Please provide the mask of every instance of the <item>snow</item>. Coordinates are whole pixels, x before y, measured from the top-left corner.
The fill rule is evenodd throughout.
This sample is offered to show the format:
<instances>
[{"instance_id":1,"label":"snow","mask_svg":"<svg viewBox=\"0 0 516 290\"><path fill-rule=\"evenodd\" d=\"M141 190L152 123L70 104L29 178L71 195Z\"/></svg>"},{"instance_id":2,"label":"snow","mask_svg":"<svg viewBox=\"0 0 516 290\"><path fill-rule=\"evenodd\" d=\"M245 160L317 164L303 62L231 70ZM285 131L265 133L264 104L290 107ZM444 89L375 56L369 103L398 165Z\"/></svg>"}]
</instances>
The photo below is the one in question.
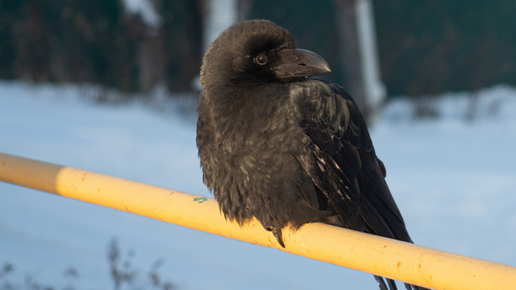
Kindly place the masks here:
<instances>
[{"instance_id":1,"label":"snow","mask_svg":"<svg viewBox=\"0 0 516 290\"><path fill-rule=\"evenodd\" d=\"M11 262L15 270L0 281L22 285L27 275L42 284L62 288L71 283L78 289L107 289L112 287L107 256L109 243L116 236L124 255L134 252L131 265L140 272L140 281L158 258L165 262L158 270L162 277L182 289L378 289L371 275L248 244L105 208L0 182L0 266ZM403 98L398 98L386 106L378 123L371 131L377 154L386 164L388 182L413 238L417 244L516 266L516 153L516 89L501 85L479 91L475 103L468 93L445 93L431 103L440 116L433 119L412 119L413 103ZM124 103L99 104L87 97L87 88L74 86L40 85L0 81L0 152L41 160L175 189L198 195L210 196L202 181L195 141L195 117L185 117L172 105L167 109L156 110L157 105L135 100ZM80 275L73 281L64 277L63 271L73 266ZM476 108L473 121L466 119L468 108Z\"/></svg>"},{"instance_id":2,"label":"snow","mask_svg":"<svg viewBox=\"0 0 516 290\"><path fill-rule=\"evenodd\" d=\"M122 2L124 6L127 13L130 14L139 14L141 17L144 23L150 27L157 29L162 27L163 23L162 17L158 14L152 1L153 0L123 0Z\"/></svg>"},{"instance_id":3,"label":"snow","mask_svg":"<svg viewBox=\"0 0 516 290\"><path fill-rule=\"evenodd\" d=\"M208 50L212 42L216 40L221 33L230 26L234 24L238 21L238 1L234 0L207 0L205 9L206 17L204 27L203 43L203 47L204 51Z\"/></svg>"}]
</instances>

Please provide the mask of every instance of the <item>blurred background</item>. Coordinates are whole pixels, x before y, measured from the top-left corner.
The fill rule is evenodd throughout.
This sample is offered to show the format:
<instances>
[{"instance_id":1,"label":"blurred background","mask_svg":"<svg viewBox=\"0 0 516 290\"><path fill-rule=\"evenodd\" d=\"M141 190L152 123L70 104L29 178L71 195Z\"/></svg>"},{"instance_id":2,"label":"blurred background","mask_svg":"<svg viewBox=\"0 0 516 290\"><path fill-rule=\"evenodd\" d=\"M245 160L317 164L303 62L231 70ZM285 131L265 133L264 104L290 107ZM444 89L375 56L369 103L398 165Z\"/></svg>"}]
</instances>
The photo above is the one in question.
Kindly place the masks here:
<instances>
[{"instance_id":1,"label":"blurred background","mask_svg":"<svg viewBox=\"0 0 516 290\"><path fill-rule=\"evenodd\" d=\"M516 153L516 2L512 0L486 1L415 1L339 0L327 1L289 0L88 0L0 0L0 152L66 165L211 197L203 184L195 142L196 105L200 91L198 77L203 54L220 32L235 22L247 19L269 19L292 32L297 47L312 50L327 60L333 71L322 76L340 84L357 100L369 123L378 156L386 163L389 184L413 239L419 244L516 266ZM0 290L19 289L377 289L373 276L353 271L111 210L0 183Z\"/></svg>"},{"instance_id":2,"label":"blurred background","mask_svg":"<svg viewBox=\"0 0 516 290\"><path fill-rule=\"evenodd\" d=\"M345 78L346 63L342 60L349 47L355 45L357 37L347 36L342 26L358 25L348 19L362 21L362 14L345 12L369 1L337 0L333 1L217 0L190 1L186 0L163 1L157 0L94 0L90 1L66 0L1 0L0 5L0 79L23 79L39 82L68 83L94 83L128 92L148 92L158 83L165 83L169 92L188 92L194 89L193 79L198 75L203 53L211 41L230 24L245 19L269 19L292 32L297 46L312 50L324 57L332 67L332 73L324 76L348 87L353 86ZM494 3L461 0L450 3L427 1L413 4L398 0L388 1L373 1L372 22L376 29L376 47L382 79L388 96L408 95L415 96L441 93L447 91L473 91L500 83L516 85L516 6L513 0L501 0Z\"/></svg>"}]
</instances>

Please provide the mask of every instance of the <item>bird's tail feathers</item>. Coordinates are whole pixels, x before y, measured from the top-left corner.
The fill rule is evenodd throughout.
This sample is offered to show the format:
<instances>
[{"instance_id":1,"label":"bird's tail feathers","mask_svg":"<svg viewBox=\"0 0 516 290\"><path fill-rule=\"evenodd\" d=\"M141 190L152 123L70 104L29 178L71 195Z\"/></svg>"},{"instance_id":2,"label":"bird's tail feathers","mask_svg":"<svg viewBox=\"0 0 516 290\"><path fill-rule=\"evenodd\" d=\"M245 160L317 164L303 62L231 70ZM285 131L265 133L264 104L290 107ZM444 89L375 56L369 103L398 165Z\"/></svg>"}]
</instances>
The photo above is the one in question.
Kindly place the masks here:
<instances>
[{"instance_id":1,"label":"bird's tail feathers","mask_svg":"<svg viewBox=\"0 0 516 290\"><path fill-rule=\"evenodd\" d=\"M419 286L406 283L405 282L405 286L407 290L430 290L430 289L423 287L421 287Z\"/></svg>"},{"instance_id":2,"label":"bird's tail feathers","mask_svg":"<svg viewBox=\"0 0 516 290\"><path fill-rule=\"evenodd\" d=\"M380 276L374 275L375 278L379 284L379 286L380 290L397 290L396 284L395 284L394 280L388 279ZM387 284L386 284L385 280L387 280ZM388 283L389 286L387 286Z\"/></svg>"},{"instance_id":3,"label":"bird's tail feathers","mask_svg":"<svg viewBox=\"0 0 516 290\"><path fill-rule=\"evenodd\" d=\"M394 280L375 275L375 278L379 284L379 286L380 290L397 290L397 287ZM405 288L408 290L430 290L430 289L410 284L406 283L405 284Z\"/></svg>"}]
</instances>

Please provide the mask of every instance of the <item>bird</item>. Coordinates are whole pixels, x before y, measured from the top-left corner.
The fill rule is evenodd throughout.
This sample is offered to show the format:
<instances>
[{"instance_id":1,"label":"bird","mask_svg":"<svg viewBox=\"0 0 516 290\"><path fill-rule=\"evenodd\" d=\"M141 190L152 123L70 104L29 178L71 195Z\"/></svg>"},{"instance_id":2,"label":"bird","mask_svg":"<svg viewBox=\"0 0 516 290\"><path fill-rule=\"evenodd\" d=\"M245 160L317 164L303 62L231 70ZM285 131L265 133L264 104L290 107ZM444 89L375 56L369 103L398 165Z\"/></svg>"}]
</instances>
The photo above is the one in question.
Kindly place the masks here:
<instances>
[{"instance_id":1,"label":"bird","mask_svg":"<svg viewBox=\"0 0 516 290\"><path fill-rule=\"evenodd\" d=\"M203 87L199 99L196 143L203 173L203 181L214 195L225 218L242 225L255 217L266 230L272 232L281 247L286 247L281 232L286 226L296 230L306 223L320 222L412 243L401 214L385 181L386 171L384 164L377 157L365 121L352 97L341 86L316 76L331 71L328 63L320 56L308 50L296 48L291 32L268 20L248 20L234 24L221 33L206 52L201 65L200 83ZM375 276L381 290L397 289L393 280ZM419 286L405 284L407 289L422 290Z\"/></svg>"}]
</instances>

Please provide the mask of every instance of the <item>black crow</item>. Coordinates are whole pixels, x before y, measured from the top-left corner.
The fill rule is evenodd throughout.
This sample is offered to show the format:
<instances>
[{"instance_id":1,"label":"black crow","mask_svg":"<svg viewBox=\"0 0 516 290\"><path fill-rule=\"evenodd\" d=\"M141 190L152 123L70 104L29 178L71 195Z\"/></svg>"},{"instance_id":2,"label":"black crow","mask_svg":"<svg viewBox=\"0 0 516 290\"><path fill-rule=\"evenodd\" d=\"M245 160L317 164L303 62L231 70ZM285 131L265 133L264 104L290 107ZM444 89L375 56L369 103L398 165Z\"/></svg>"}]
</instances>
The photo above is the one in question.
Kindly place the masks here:
<instances>
[{"instance_id":1,"label":"black crow","mask_svg":"<svg viewBox=\"0 0 516 290\"><path fill-rule=\"evenodd\" d=\"M252 20L235 24L222 33L211 45L203 59L200 82L203 87L198 108L197 143L205 183L213 193L225 217L236 221L241 225L253 217L257 218L266 230L272 231L281 246L285 247L282 237L282 229L288 226L296 230L306 223L321 222L395 239L411 242L402 217L384 179L386 172L383 163L377 158L364 120L356 104L343 88L331 82L311 77L331 71L325 60L311 51L295 48L293 38L287 30L267 20ZM386 282L381 277L376 277L382 289L387 290ZM396 289L394 281L386 279L390 289ZM419 287L406 284L409 290Z\"/></svg>"}]
</instances>

